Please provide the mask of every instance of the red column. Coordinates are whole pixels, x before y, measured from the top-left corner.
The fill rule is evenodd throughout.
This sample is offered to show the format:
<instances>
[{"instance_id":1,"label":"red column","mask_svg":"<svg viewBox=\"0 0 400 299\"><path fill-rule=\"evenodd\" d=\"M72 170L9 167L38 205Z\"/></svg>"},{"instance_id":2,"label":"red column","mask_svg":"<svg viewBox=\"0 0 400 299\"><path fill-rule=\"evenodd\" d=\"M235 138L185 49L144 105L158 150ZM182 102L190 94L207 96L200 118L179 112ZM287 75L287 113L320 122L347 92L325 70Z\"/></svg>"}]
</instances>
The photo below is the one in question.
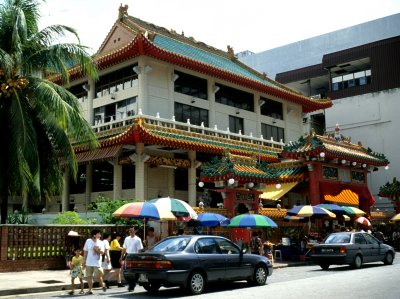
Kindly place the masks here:
<instances>
[{"instance_id":1,"label":"red column","mask_svg":"<svg viewBox=\"0 0 400 299\"><path fill-rule=\"evenodd\" d=\"M235 193L234 191L229 191L227 190L224 192L226 197L224 199L224 206L231 215L235 215L234 207L234 203Z\"/></svg>"}]
</instances>

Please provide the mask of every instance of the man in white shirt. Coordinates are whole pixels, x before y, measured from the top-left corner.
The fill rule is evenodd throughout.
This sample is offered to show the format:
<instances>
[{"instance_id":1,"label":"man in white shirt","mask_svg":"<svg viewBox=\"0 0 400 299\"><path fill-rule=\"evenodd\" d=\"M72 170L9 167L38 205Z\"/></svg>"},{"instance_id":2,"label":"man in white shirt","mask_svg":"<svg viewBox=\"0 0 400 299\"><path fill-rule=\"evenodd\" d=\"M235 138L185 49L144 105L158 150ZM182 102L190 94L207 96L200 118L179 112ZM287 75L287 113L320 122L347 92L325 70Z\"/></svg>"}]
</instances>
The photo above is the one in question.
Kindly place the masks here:
<instances>
[{"instance_id":1,"label":"man in white shirt","mask_svg":"<svg viewBox=\"0 0 400 299\"><path fill-rule=\"evenodd\" d=\"M100 240L101 236L100 230L94 229L91 233L91 238L86 240L84 247L83 267L86 267L86 273L88 280L88 290L87 294L93 294L92 290L93 284L93 277L95 274L98 278L100 286L102 286L104 292L106 288L103 282L103 270L101 266L102 262L102 256L105 252L104 242Z\"/></svg>"},{"instance_id":2,"label":"man in white shirt","mask_svg":"<svg viewBox=\"0 0 400 299\"><path fill-rule=\"evenodd\" d=\"M143 250L143 246L142 241L137 235L136 237L136 233L137 227L133 227L129 229L129 232L130 236L126 237L123 244L123 253L121 256L121 258L127 254L131 254L138 253ZM128 288L128 291L133 291L136 285L136 283L138 278L136 275L136 279L134 281L130 281Z\"/></svg>"}]
</instances>

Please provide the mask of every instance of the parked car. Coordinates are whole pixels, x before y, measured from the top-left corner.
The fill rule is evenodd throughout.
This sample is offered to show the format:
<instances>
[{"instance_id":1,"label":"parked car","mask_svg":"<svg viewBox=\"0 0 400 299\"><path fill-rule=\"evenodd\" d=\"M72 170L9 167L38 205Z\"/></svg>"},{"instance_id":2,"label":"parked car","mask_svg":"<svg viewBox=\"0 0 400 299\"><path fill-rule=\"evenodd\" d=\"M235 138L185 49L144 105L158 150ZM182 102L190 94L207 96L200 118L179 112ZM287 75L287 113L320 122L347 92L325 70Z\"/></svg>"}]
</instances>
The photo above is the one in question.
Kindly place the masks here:
<instances>
[{"instance_id":1,"label":"parked car","mask_svg":"<svg viewBox=\"0 0 400 299\"><path fill-rule=\"evenodd\" d=\"M381 261L388 265L392 264L395 257L395 252L394 248L380 241L371 234L363 232L339 232L337 233L333 233L326 237L322 243L313 245L313 252L311 255L311 260L325 270L329 268L330 265L335 264L339 265L348 264L355 268L360 268L363 263L377 262Z\"/></svg>"},{"instance_id":2,"label":"parked car","mask_svg":"<svg viewBox=\"0 0 400 299\"><path fill-rule=\"evenodd\" d=\"M265 284L268 276L272 275L273 270L272 263L267 257L245 253L245 249L240 248L230 240L223 237L204 235L181 235L163 239L145 252L127 255L123 270L123 274L128 283L135 279L135 274L139 276L138 284L143 286L149 292L157 292L161 286L168 287L180 287L187 290L192 294L201 294L205 289L207 284L213 282L247 280L249 284L259 286Z\"/></svg>"}]
</instances>

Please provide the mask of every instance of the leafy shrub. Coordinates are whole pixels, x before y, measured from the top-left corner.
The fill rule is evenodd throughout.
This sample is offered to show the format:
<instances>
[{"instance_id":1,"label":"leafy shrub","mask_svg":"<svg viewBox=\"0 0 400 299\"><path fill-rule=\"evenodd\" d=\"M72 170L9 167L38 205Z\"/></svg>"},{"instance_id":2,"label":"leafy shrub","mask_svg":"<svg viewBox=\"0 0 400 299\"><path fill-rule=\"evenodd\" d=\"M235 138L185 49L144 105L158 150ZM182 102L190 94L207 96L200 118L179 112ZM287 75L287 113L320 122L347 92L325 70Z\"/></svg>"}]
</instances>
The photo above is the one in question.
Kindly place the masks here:
<instances>
[{"instance_id":1,"label":"leafy shrub","mask_svg":"<svg viewBox=\"0 0 400 299\"><path fill-rule=\"evenodd\" d=\"M60 224L64 225L75 224L93 224L97 221L94 219L88 220L84 220L80 217L78 213L73 211L66 211L57 215L52 221L53 224Z\"/></svg>"},{"instance_id":2,"label":"leafy shrub","mask_svg":"<svg viewBox=\"0 0 400 299\"><path fill-rule=\"evenodd\" d=\"M14 213L7 215L7 223L10 224L28 224L29 220L29 217L27 212L23 211L20 212L16 210Z\"/></svg>"}]
</instances>

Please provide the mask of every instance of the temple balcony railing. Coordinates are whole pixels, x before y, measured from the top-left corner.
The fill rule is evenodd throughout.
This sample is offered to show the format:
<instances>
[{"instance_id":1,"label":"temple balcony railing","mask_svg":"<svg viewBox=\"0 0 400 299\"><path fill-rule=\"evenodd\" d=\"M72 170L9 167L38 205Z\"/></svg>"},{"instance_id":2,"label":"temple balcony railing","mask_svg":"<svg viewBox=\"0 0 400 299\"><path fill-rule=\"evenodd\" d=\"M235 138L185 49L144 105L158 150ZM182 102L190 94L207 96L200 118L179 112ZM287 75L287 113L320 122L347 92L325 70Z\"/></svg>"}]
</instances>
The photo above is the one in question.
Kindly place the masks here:
<instances>
[{"instance_id":1,"label":"temple balcony railing","mask_svg":"<svg viewBox=\"0 0 400 299\"><path fill-rule=\"evenodd\" d=\"M128 126L133 124L137 118L142 118L145 123L155 125L166 128L171 128L183 131L184 132L189 132L198 133L207 136L233 140L247 143L262 146L266 146L277 149L278 151L282 150L285 144L282 140L276 142L271 136L271 139L264 139L262 135L259 137L254 137L251 132L250 135L243 135L239 130L239 133L235 133L228 131L219 130L216 125L212 128L205 127L204 124L198 125L191 124L189 119L185 122L181 122L175 121L175 116L170 119L161 118L157 112L156 116L143 115L139 109L139 115L131 116L116 120L110 116L110 121L106 123L98 123L91 128L100 136L105 136L114 134L119 132L123 132L126 128Z\"/></svg>"}]
</instances>

